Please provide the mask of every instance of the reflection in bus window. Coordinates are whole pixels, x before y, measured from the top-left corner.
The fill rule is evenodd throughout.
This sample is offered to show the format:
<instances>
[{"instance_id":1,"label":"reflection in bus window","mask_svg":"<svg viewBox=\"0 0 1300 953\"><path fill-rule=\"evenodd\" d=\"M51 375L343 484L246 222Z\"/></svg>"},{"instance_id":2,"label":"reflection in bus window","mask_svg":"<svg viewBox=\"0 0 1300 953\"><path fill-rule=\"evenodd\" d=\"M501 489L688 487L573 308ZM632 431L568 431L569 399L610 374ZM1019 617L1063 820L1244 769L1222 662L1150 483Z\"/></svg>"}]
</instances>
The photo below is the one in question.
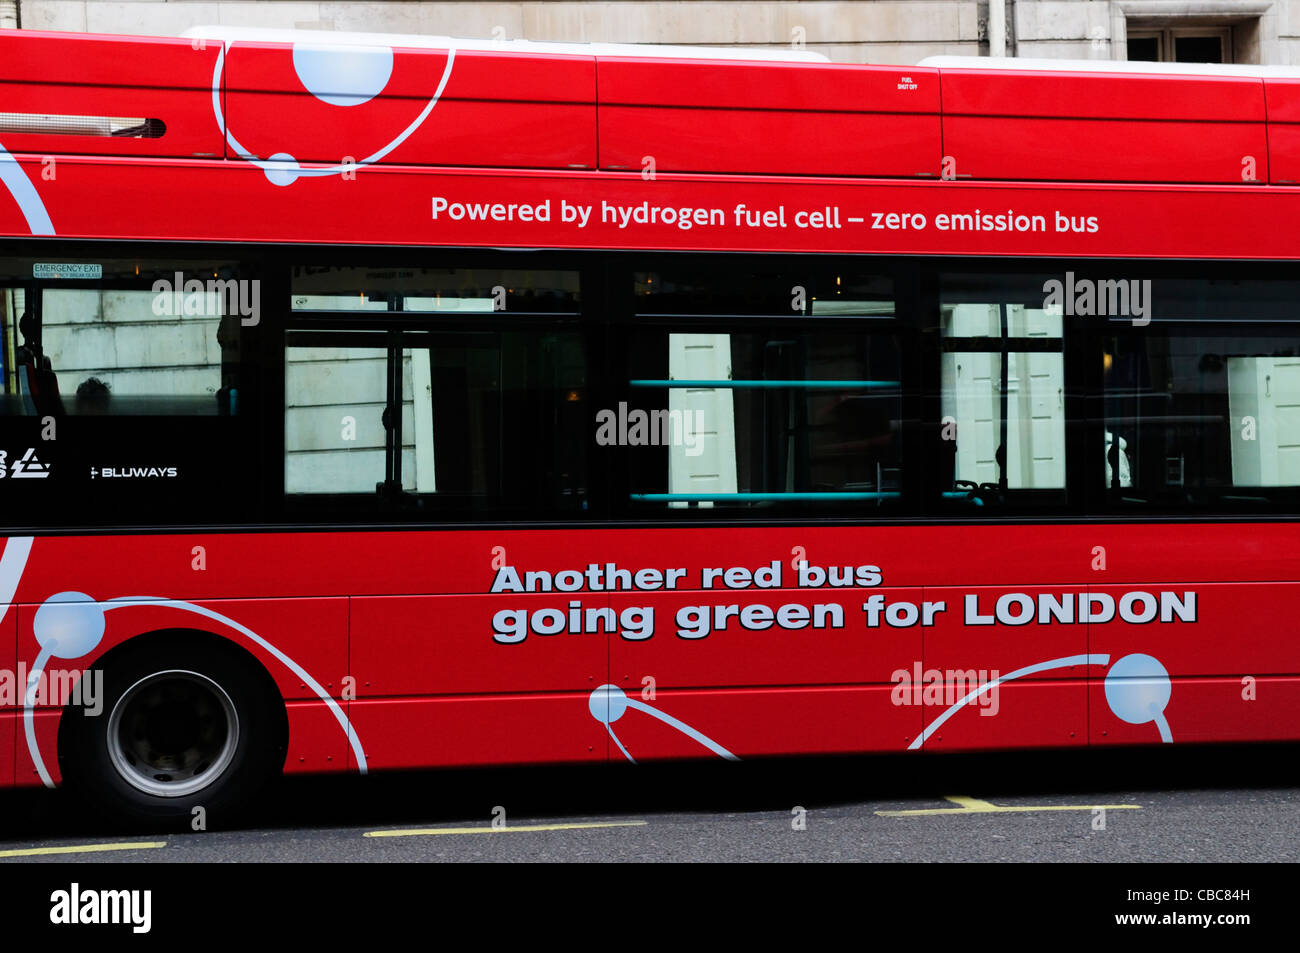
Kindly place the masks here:
<instances>
[{"instance_id":1,"label":"reflection in bus window","mask_svg":"<svg viewBox=\"0 0 1300 953\"><path fill-rule=\"evenodd\" d=\"M1107 339L1105 353L1105 428L1118 435L1130 459L1131 482L1127 484L1108 469L1107 484L1112 501L1130 504L1162 502L1189 504L1267 500L1271 488L1300 487L1300 335L1285 328L1246 325L1221 329L1157 324L1141 333L1119 334Z\"/></svg>"},{"instance_id":2,"label":"reflection in bus window","mask_svg":"<svg viewBox=\"0 0 1300 953\"><path fill-rule=\"evenodd\" d=\"M336 510L434 510L440 518L466 518L492 510L536 513L587 509L586 456L588 441L585 347L582 333L571 326L579 305L578 272L554 270L301 265L292 274L292 328L285 339L285 496L296 509L314 509L327 518Z\"/></svg>"},{"instance_id":3,"label":"reflection in bus window","mask_svg":"<svg viewBox=\"0 0 1300 953\"><path fill-rule=\"evenodd\" d=\"M676 269L633 273L633 286L637 313L645 315L680 315L697 319L710 316L734 316L741 317L802 315L893 318L895 313L893 280L885 275L845 273L832 267L808 273L768 268L745 268L729 273L723 281L715 269L704 270Z\"/></svg>"},{"instance_id":4,"label":"reflection in bus window","mask_svg":"<svg viewBox=\"0 0 1300 953\"><path fill-rule=\"evenodd\" d=\"M369 310L410 311L467 314L488 312L515 313L575 313L580 305L577 271L488 268L442 268L345 265L341 266L296 266L292 278L294 311L329 310Z\"/></svg>"},{"instance_id":5,"label":"reflection in bus window","mask_svg":"<svg viewBox=\"0 0 1300 953\"><path fill-rule=\"evenodd\" d=\"M898 507L901 499L902 355L891 276L847 271L830 262L815 268L744 267L735 272L676 266L633 273L634 312L659 327L643 326L632 334L624 415L641 414L666 426L642 441L633 433L616 435L627 450L633 503L638 512L729 507L770 512L785 507L825 507L835 512Z\"/></svg>"},{"instance_id":6,"label":"reflection in bus window","mask_svg":"<svg viewBox=\"0 0 1300 953\"><path fill-rule=\"evenodd\" d=\"M119 286L111 288L43 288L39 294L39 312L30 301L15 321L4 322L4 352L6 356L5 413L36 416L91 415L134 416L230 416L238 413L238 381L240 314L231 312L229 297L219 289L190 292L163 292ZM136 285L148 283L132 276Z\"/></svg>"},{"instance_id":7,"label":"reflection in bus window","mask_svg":"<svg viewBox=\"0 0 1300 953\"><path fill-rule=\"evenodd\" d=\"M941 358L939 407L946 440L956 441L952 489L943 495L982 505L1014 499L1047 501L1042 494L1026 495L1026 491L1057 491L1047 495L1058 501L1066 484L1065 393L1062 314L1044 307L1041 280L1019 281L1012 275L1002 287L995 278L947 278L940 313Z\"/></svg>"},{"instance_id":8,"label":"reflection in bus window","mask_svg":"<svg viewBox=\"0 0 1300 953\"><path fill-rule=\"evenodd\" d=\"M650 415L662 408L670 425L679 418L687 425L681 433L654 434L655 442L640 447L630 441L635 501L674 508L723 506L770 507L783 504L889 505L900 499L901 362L897 340L891 332L823 331L814 333L773 329L765 333L640 333L635 344L629 406Z\"/></svg>"},{"instance_id":9,"label":"reflection in bus window","mask_svg":"<svg viewBox=\"0 0 1300 953\"><path fill-rule=\"evenodd\" d=\"M387 351L381 348L288 346L285 350L285 493L308 493L373 494L385 478L386 434L385 428ZM401 449L408 464L403 474L415 474L415 447L408 443ZM412 405L409 388L403 395L404 432L409 434ZM402 361L410 366L410 349L403 351Z\"/></svg>"},{"instance_id":10,"label":"reflection in bus window","mask_svg":"<svg viewBox=\"0 0 1300 953\"><path fill-rule=\"evenodd\" d=\"M285 353L285 492L290 496L352 497L364 506L368 500L421 508L444 502L485 507L531 505L538 510L582 508L585 497L585 452L587 425L584 415L585 366L581 338L577 333L328 330L289 332Z\"/></svg>"}]
</instances>

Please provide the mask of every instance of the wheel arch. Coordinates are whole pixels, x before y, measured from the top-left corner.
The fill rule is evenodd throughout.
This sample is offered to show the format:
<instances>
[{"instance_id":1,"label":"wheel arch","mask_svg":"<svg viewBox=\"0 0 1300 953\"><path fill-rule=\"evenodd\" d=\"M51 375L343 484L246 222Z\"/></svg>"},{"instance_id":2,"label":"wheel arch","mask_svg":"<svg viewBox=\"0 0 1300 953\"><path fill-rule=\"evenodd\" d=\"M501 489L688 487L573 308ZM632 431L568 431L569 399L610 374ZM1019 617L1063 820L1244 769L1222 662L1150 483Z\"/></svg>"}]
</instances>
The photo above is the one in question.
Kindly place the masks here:
<instances>
[{"instance_id":1,"label":"wheel arch","mask_svg":"<svg viewBox=\"0 0 1300 953\"><path fill-rule=\"evenodd\" d=\"M203 649L224 654L235 664L243 669L256 687L256 692L272 703L277 715L277 734L276 743L280 753L278 759L281 769L288 750L289 727L286 702L271 673L259 658L244 646L229 638L203 629L180 627L170 627L143 632L116 644L102 653L85 667L86 675L97 669L105 672L125 659L147 655L164 644L170 652L189 647L197 651ZM67 735L72 719L64 717L73 706L70 702L62 708L57 737L57 755L62 773L62 762L68 747ZM100 717L107 717L107 711L100 713Z\"/></svg>"}]
</instances>

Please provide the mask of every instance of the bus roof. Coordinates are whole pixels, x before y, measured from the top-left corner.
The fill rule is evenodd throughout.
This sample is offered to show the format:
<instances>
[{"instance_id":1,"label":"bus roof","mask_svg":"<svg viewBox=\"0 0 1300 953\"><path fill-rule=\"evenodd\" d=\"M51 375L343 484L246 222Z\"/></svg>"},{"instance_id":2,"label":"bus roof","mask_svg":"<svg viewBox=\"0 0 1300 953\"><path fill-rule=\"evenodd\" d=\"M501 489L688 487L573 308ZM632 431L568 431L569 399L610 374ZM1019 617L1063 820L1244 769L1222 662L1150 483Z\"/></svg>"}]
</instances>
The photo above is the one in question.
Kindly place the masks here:
<instances>
[{"instance_id":1,"label":"bus roof","mask_svg":"<svg viewBox=\"0 0 1300 953\"><path fill-rule=\"evenodd\" d=\"M430 35L271 29L225 26L198 26L185 31L181 37L231 42L302 43L317 46L377 46L426 49L446 49L614 57L647 57L669 59L695 59L788 62L830 62L827 56L816 52L786 48L722 47L581 42L573 43L535 41L523 39L501 40Z\"/></svg>"},{"instance_id":2,"label":"bus roof","mask_svg":"<svg viewBox=\"0 0 1300 953\"><path fill-rule=\"evenodd\" d=\"M756 50L470 40L431 36L199 27L181 39L0 30L0 149L28 156L74 154L157 160L223 160L260 169L275 184L348 174L357 167L512 170L623 175L654 168L655 174L792 176L1225 186L1300 186L1300 69L1097 61L936 57L916 66L842 64L803 50ZM125 162L103 171L118 178L135 174ZM378 50L385 62L356 64Z\"/></svg>"}]
</instances>

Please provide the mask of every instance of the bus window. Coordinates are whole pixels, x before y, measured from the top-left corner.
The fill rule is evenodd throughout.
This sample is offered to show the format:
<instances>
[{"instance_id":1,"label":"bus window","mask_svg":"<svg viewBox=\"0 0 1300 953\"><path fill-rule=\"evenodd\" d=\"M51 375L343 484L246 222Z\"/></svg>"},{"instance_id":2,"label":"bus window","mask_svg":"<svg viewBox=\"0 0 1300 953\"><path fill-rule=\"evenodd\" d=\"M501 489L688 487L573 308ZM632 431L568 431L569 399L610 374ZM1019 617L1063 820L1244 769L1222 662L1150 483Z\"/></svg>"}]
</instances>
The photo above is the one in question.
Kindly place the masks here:
<instances>
[{"instance_id":1,"label":"bus window","mask_svg":"<svg viewBox=\"0 0 1300 953\"><path fill-rule=\"evenodd\" d=\"M100 262L47 264L22 261L0 264L0 268L44 276L6 294L3 318L6 414L148 416L229 416L237 413L240 327L260 323L260 282L240 279L236 262L164 262L137 260L109 260Z\"/></svg>"},{"instance_id":2,"label":"bus window","mask_svg":"<svg viewBox=\"0 0 1300 953\"><path fill-rule=\"evenodd\" d=\"M415 266L299 265L292 270L293 310L378 310L472 316L483 313L576 315L581 302L577 271L494 268L440 268Z\"/></svg>"},{"instance_id":3,"label":"bus window","mask_svg":"<svg viewBox=\"0 0 1300 953\"><path fill-rule=\"evenodd\" d=\"M11 477L29 501L12 506L13 514L41 512L42 523L102 525L125 521L149 525L245 520L256 515L257 485L243 476L259 467L258 448L247 439L256 413L258 382L248 371L242 353L256 338L249 330L261 323L261 280L249 266L229 260L107 258L84 260L3 259L0 268L0 476Z\"/></svg>"},{"instance_id":4,"label":"bus window","mask_svg":"<svg viewBox=\"0 0 1300 953\"><path fill-rule=\"evenodd\" d=\"M1063 320L1061 312L1044 301L1043 280L1032 276L948 275L943 280L939 319L941 359L938 406L941 438L952 445L953 471L952 485L942 490L945 508L975 508L1013 504L1039 505L1063 502L1066 483L1066 435Z\"/></svg>"},{"instance_id":5,"label":"bus window","mask_svg":"<svg viewBox=\"0 0 1300 953\"><path fill-rule=\"evenodd\" d=\"M294 272L292 319L285 346L284 483L286 501L296 513L313 512L328 520L349 513L399 512L441 519L470 519L496 511L515 516L580 511L587 508L586 456L589 437L585 414L586 370L584 337L561 308L577 304L575 273L408 268L301 267Z\"/></svg>"},{"instance_id":6,"label":"bus window","mask_svg":"<svg viewBox=\"0 0 1300 953\"><path fill-rule=\"evenodd\" d=\"M1282 496L1294 499L1300 486L1300 328L1237 325L1219 327L1158 324L1106 337L1104 351L1104 426L1107 434L1117 434L1123 458L1117 471L1107 467L1106 499L1111 505L1130 509L1136 506L1209 506L1233 508L1267 503Z\"/></svg>"},{"instance_id":7,"label":"bus window","mask_svg":"<svg viewBox=\"0 0 1300 953\"><path fill-rule=\"evenodd\" d=\"M820 507L839 512L896 510L901 500L901 348L887 281L830 275L806 277L750 276L753 281L724 281L695 274L645 273L637 274L638 308L663 317L678 312L690 323L638 329L631 338L627 398L597 433L597 445L625 445L631 478L631 502L638 511L738 508L760 511ZM766 320L741 323L727 315L748 308ZM793 288L804 322L790 322Z\"/></svg>"}]
</instances>

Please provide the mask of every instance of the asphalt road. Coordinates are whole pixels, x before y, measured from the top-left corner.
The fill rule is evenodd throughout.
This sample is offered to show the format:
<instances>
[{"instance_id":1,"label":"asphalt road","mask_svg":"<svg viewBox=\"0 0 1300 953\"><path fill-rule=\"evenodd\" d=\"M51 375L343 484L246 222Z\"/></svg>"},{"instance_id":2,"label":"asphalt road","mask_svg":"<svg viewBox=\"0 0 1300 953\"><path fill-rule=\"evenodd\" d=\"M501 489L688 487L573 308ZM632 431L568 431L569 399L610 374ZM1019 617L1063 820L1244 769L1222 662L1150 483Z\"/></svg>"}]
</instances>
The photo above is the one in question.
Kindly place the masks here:
<instances>
[{"instance_id":1,"label":"asphalt road","mask_svg":"<svg viewBox=\"0 0 1300 953\"><path fill-rule=\"evenodd\" d=\"M63 791L0 792L0 863L67 862L108 863L267 861L628 861L1100 861L1294 861L1300 858L1300 745L1258 747L798 760L729 764L653 765L428 772L408 775L285 780L264 798L254 817L231 829L202 831L124 830L99 820Z\"/></svg>"}]
</instances>

